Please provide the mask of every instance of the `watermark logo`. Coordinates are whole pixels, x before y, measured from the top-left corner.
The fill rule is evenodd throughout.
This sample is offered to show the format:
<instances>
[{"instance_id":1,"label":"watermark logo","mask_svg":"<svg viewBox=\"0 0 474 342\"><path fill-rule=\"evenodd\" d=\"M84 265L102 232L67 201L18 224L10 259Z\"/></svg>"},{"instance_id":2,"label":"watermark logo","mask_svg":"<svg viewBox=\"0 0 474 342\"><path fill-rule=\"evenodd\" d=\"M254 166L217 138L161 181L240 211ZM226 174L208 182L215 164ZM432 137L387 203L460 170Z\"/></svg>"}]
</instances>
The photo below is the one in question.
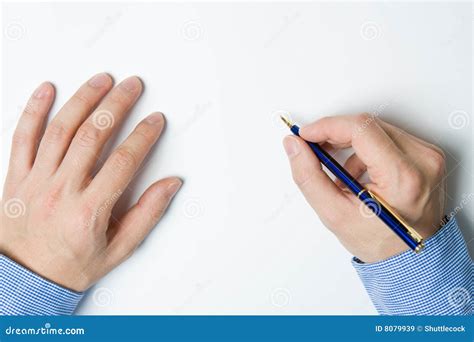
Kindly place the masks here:
<instances>
[{"instance_id":1,"label":"watermark logo","mask_svg":"<svg viewBox=\"0 0 474 342\"><path fill-rule=\"evenodd\" d=\"M464 194L462 195L462 199L458 205L447 215L449 217L447 218L452 218L466 207L466 205L474 199L474 193L470 193L468 194Z\"/></svg>"},{"instance_id":2,"label":"watermark logo","mask_svg":"<svg viewBox=\"0 0 474 342\"><path fill-rule=\"evenodd\" d=\"M462 129L470 125L470 118L469 114L465 111L460 110L456 110L456 111L451 112L448 119L449 126L453 129L458 130Z\"/></svg>"},{"instance_id":3,"label":"watermark logo","mask_svg":"<svg viewBox=\"0 0 474 342\"><path fill-rule=\"evenodd\" d=\"M359 210L362 216L366 218L371 218L380 214L382 209L380 203L378 203L378 201L369 198L362 201L359 206Z\"/></svg>"},{"instance_id":4,"label":"watermark logo","mask_svg":"<svg viewBox=\"0 0 474 342\"><path fill-rule=\"evenodd\" d=\"M113 115L110 111L106 110L99 110L93 114L92 120L95 127L100 130L104 130L110 128L114 125L115 120Z\"/></svg>"},{"instance_id":5,"label":"watermark logo","mask_svg":"<svg viewBox=\"0 0 474 342\"><path fill-rule=\"evenodd\" d=\"M17 198L11 198L5 202L3 207L5 215L10 218L17 218L26 214L26 207L24 202L21 200Z\"/></svg>"},{"instance_id":6,"label":"watermark logo","mask_svg":"<svg viewBox=\"0 0 474 342\"><path fill-rule=\"evenodd\" d=\"M289 290L285 288L277 288L272 291L270 298L272 304L277 307L284 307L289 305L291 301L291 295Z\"/></svg>"},{"instance_id":7,"label":"watermark logo","mask_svg":"<svg viewBox=\"0 0 474 342\"><path fill-rule=\"evenodd\" d=\"M377 39L381 34L381 30L379 26L376 22L370 21L366 21L368 22L363 23L360 28L360 34L363 39L369 41Z\"/></svg>"},{"instance_id":8,"label":"watermark logo","mask_svg":"<svg viewBox=\"0 0 474 342\"><path fill-rule=\"evenodd\" d=\"M4 30L4 35L6 39L13 41L17 41L22 39L26 34L26 29L24 25L21 22L17 21L13 21L6 25L5 29Z\"/></svg>"},{"instance_id":9,"label":"watermark logo","mask_svg":"<svg viewBox=\"0 0 474 342\"><path fill-rule=\"evenodd\" d=\"M93 301L97 306L101 307L105 307L109 305L113 302L114 297L114 293L111 289L104 287L102 287L95 290L93 296Z\"/></svg>"},{"instance_id":10,"label":"watermark logo","mask_svg":"<svg viewBox=\"0 0 474 342\"><path fill-rule=\"evenodd\" d=\"M200 199L198 198L189 198L184 201L183 206L183 213L186 218L190 219L194 219L202 216L204 212L204 207Z\"/></svg>"},{"instance_id":11,"label":"watermark logo","mask_svg":"<svg viewBox=\"0 0 474 342\"><path fill-rule=\"evenodd\" d=\"M199 23L195 21L189 21L185 23L184 23L182 27L182 35L184 39L190 41L194 41L198 40L202 37L203 33L203 29L200 23Z\"/></svg>"},{"instance_id":12,"label":"watermark logo","mask_svg":"<svg viewBox=\"0 0 474 342\"><path fill-rule=\"evenodd\" d=\"M470 302L470 298L471 300L469 291L465 288L461 287L456 287L451 290L448 295L448 301L451 306L457 308L463 307Z\"/></svg>"}]
</instances>

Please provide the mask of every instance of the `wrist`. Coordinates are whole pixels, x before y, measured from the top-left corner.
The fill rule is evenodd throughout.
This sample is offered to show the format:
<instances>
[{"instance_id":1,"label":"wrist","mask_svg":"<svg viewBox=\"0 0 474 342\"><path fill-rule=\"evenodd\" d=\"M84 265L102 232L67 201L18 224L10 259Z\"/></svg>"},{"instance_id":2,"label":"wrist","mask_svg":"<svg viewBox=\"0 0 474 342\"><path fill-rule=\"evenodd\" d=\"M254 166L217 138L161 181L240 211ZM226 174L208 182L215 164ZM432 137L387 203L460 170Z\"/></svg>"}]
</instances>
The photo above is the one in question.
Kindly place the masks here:
<instances>
[{"instance_id":1,"label":"wrist","mask_svg":"<svg viewBox=\"0 0 474 342\"><path fill-rule=\"evenodd\" d=\"M2 292L5 293L5 300L0 307L0 315L67 315L72 314L84 293L73 291L50 281L35 273L4 255L0 253L0 268L3 270L0 273L0 282L2 285Z\"/></svg>"},{"instance_id":2,"label":"wrist","mask_svg":"<svg viewBox=\"0 0 474 342\"><path fill-rule=\"evenodd\" d=\"M81 293L88 289L89 286L85 276L79 272L71 272L74 270L74 266L70 263L65 262L62 256L51 255L47 256L45 254L37 255L34 253L20 253L17 248L17 253L10 251L3 251L2 254L7 258L16 264L48 282L69 291Z\"/></svg>"},{"instance_id":3,"label":"wrist","mask_svg":"<svg viewBox=\"0 0 474 342\"><path fill-rule=\"evenodd\" d=\"M371 263L378 262L382 261L399 254L405 252L410 249L401 239L396 236L380 239L373 239L370 243L366 242L362 244L357 244L357 246L349 247L343 243L346 248L353 255L359 260L364 263Z\"/></svg>"},{"instance_id":4,"label":"wrist","mask_svg":"<svg viewBox=\"0 0 474 342\"><path fill-rule=\"evenodd\" d=\"M364 263L372 263L384 261L390 258L405 252L411 250L401 239L390 231L386 233L390 234L382 237L372 239L370 244L366 243L362 245L360 243L357 247L353 247L352 250L348 248L357 259ZM445 214L438 224L432 224L430 229L424 229L416 225L415 230L422 235L424 241L425 241L437 233L445 224L449 222L449 218Z\"/></svg>"}]
</instances>

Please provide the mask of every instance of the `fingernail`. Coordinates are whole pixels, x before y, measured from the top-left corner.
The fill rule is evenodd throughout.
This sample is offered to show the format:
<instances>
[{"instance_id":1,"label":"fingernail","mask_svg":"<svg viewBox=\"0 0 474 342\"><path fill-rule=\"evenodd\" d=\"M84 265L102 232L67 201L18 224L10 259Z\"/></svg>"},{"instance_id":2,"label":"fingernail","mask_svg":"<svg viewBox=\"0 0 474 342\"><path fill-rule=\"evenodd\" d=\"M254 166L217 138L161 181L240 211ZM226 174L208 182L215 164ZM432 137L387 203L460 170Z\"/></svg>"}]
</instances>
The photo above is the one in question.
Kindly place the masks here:
<instances>
[{"instance_id":1,"label":"fingernail","mask_svg":"<svg viewBox=\"0 0 474 342\"><path fill-rule=\"evenodd\" d=\"M88 82L88 83L91 87L98 88L105 86L109 81L110 77L105 73L100 73L91 78Z\"/></svg>"},{"instance_id":2,"label":"fingernail","mask_svg":"<svg viewBox=\"0 0 474 342\"><path fill-rule=\"evenodd\" d=\"M175 195L182 185L182 181L180 180L176 180L169 184L167 188L167 192L170 197L172 197Z\"/></svg>"},{"instance_id":3,"label":"fingernail","mask_svg":"<svg viewBox=\"0 0 474 342\"><path fill-rule=\"evenodd\" d=\"M300 151L300 149L299 142L294 137L286 137L284 140L283 144L286 152L289 158L296 156Z\"/></svg>"},{"instance_id":4,"label":"fingernail","mask_svg":"<svg viewBox=\"0 0 474 342\"><path fill-rule=\"evenodd\" d=\"M38 99L41 99L49 95L50 91L50 87L48 83L46 82L44 83L43 83L36 89L34 93L34 97Z\"/></svg>"},{"instance_id":5,"label":"fingernail","mask_svg":"<svg viewBox=\"0 0 474 342\"><path fill-rule=\"evenodd\" d=\"M151 124L156 124L162 121L163 119L163 114L158 112L150 115L145 119L145 121Z\"/></svg>"},{"instance_id":6,"label":"fingernail","mask_svg":"<svg viewBox=\"0 0 474 342\"><path fill-rule=\"evenodd\" d=\"M127 79L120 83L120 87L128 92L132 92L133 93L137 91L141 87L141 83L137 76L133 76L128 78Z\"/></svg>"}]
</instances>

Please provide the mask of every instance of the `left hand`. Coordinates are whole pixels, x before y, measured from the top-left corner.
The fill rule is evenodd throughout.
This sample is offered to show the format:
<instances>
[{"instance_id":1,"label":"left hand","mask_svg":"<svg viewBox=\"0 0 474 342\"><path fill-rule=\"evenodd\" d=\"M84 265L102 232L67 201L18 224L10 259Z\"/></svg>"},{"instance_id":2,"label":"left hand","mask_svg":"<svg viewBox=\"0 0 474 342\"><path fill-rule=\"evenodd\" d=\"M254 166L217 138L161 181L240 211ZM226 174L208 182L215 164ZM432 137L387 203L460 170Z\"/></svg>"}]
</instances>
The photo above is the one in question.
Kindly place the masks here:
<instances>
[{"instance_id":1,"label":"left hand","mask_svg":"<svg viewBox=\"0 0 474 342\"><path fill-rule=\"evenodd\" d=\"M160 180L151 185L132 208L122 217L116 218L111 215L113 208L139 168L145 157L159 137L164 127L164 116L160 113L153 113L143 120L123 143L111 154L97 174L92 174L105 144L119 126L142 92L142 82L136 77L129 77L112 90L112 78L103 72L95 76L83 85L63 107L48 126L43 135L42 130L54 98L54 88L49 82L43 83L31 97L20 119L13 137L11 157L3 194L0 230L0 252L49 280L75 291L84 291L119 264L129 257L160 219L171 200L182 184L180 179L173 177Z\"/></svg>"}]
</instances>

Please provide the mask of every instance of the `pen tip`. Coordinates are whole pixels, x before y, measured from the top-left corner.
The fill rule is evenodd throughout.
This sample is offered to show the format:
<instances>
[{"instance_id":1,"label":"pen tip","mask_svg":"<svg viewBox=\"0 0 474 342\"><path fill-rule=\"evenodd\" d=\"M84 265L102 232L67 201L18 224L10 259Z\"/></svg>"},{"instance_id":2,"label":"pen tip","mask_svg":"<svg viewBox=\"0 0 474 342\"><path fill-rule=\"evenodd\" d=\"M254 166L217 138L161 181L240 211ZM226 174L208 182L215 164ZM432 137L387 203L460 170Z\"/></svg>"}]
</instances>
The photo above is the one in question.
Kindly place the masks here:
<instances>
[{"instance_id":1,"label":"pen tip","mask_svg":"<svg viewBox=\"0 0 474 342\"><path fill-rule=\"evenodd\" d=\"M287 118L282 115L280 115L281 120L290 128L294 125L287 119Z\"/></svg>"}]
</instances>

